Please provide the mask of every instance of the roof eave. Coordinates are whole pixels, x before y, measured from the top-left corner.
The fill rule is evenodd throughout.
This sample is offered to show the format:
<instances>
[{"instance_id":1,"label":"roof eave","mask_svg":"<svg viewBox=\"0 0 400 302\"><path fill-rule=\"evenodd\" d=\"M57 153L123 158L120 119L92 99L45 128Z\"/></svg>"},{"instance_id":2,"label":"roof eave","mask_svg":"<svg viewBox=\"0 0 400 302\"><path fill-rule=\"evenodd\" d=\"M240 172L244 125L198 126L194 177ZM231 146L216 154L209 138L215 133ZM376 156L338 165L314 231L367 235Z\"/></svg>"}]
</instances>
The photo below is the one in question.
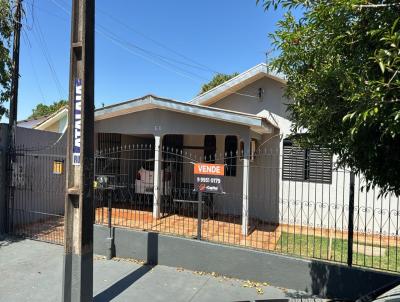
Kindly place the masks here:
<instances>
[{"instance_id":1,"label":"roof eave","mask_svg":"<svg viewBox=\"0 0 400 302\"><path fill-rule=\"evenodd\" d=\"M247 85L254 82L259 79L263 77L267 77L272 79L286 86L286 80L283 79L268 72L267 64L261 63L244 72L233 78L194 98L188 103L194 104L209 105L214 103L224 97L236 92Z\"/></svg>"},{"instance_id":2,"label":"roof eave","mask_svg":"<svg viewBox=\"0 0 400 302\"><path fill-rule=\"evenodd\" d=\"M66 106L63 107L56 112L47 118L43 121L33 127L33 129L41 130L45 130L45 128L49 125L51 125L58 120L62 118L65 113L66 115L68 111L68 107Z\"/></svg>"},{"instance_id":3,"label":"roof eave","mask_svg":"<svg viewBox=\"0 0 400 302\"><path fill-rule=\"evenodd\" d=\"M273 131L273 126L260 117L223 110L217 108L207 107L199 105L184 103L176 101L160 99L152 96L147 96L141 99L137 99L130 102L126 102L122 104L96 110L95 115L95 120L97 121L112 118L118 116L151 109L162 109L211 119L243 125L256 129L257 132L270 133Z\"/></svg>"}]
</instances>

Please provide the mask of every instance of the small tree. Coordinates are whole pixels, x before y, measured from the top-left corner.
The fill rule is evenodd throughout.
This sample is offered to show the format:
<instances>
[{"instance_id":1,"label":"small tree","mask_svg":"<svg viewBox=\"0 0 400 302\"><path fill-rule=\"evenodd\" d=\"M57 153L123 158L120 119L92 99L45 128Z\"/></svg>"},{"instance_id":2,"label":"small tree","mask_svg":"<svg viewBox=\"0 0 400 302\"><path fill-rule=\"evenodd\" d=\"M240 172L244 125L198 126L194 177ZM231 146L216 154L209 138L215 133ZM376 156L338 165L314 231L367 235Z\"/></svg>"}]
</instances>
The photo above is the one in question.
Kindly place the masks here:
<instances>
[{"instance_id":1,"label":"small tree","mask_svg":"<svg viewBox=\"0 0 400 302\"><path fill-rule=\"evenodd\" d=\"M289 11L278 23L278 28L271 36L279 54L272 64L274 68L286 75L287 79L286 96L294 101L289 107L294 133L306 133L295 136L302 145L316 145L329 148L339 156L339 163L365 175L370 185L378 185L386 192L394 192L400 195L400 24L399 19L400 3L396 0L379 0L370 2L363 0L342 0L320 1L298 0L263 0L265 10L282 6ZM295 8L300 8L304 14L297 20L290 11Z\"/></svg>"},{"instance_id":2,"label":"small tree","mask_svg":"<svg viewBox=\"0 0 400 302\"><path fill-rule=\"evenodd\" d=\"M36 106L32 111L32 114L28 117L36 119L45 116L47 116L57 111L68 104L68 101L64 100L60 100L60 101L54 103L50 105L46 105L41 103L37 105Z\"/></svg>"},{"instance_id":3,"label":"small tree","mask_svg":"<svg viewBox=\"0 0 400 302\"><path fill-rule=\"evenodd\" d=\"M236 72L232 74L225 74L219 73L214 76L211 81L210 81L202 86L199 94L202 94L223 83L238 75L239 73Z\"/></svg>"}]
</instances>

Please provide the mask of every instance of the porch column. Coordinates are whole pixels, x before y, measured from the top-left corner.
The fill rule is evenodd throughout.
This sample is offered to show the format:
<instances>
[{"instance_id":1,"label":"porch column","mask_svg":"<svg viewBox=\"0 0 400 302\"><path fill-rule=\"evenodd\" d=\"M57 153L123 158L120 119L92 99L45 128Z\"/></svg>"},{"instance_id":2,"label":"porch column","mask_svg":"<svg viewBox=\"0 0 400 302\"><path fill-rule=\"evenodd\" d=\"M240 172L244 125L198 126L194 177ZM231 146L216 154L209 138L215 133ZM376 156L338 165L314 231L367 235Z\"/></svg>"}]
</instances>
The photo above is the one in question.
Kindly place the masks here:
<instances>
[{"instance_id":1,"label":"porch column","mask_svg":"<svg viewBox=\"0 0 400 302\"><path fill-rule=\"evenodd\" d=\"M153 203L153 218L160 218L160 214L161 194L161 170L162 152L161 148L162 142L162 136L158 135L155 135L154 154L154 180Z\"/></svg>"},{"instance_id":2,"label":"porch column","mask_svg":"<svg viewBox=\"0 0 400 302\"><path fill-rule=\"evenodd\" d=\"M250 168L249 161L250 149L250 145L249 141L244 141L243 160L243 179L242 202L242 235L246 236L248 235L249 223L249 184Z\"/></svg>"}]
</instances>

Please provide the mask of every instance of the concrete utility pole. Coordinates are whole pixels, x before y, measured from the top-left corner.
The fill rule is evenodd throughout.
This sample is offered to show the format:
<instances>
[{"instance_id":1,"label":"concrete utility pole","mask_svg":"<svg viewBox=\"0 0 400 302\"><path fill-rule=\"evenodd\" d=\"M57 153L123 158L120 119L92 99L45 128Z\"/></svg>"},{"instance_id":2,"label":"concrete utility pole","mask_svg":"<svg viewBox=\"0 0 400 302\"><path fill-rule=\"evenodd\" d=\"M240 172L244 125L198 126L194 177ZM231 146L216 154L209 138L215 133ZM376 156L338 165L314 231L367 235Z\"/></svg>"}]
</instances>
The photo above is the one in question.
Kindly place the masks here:
<instances>
[{"instance_id":1,"label":"concrete utility pole","mask_svg":"<svg viewBox=\"0 0 400 302\"><path fill-rule=\"evenodd\" d=\"M93 301L93 222L94 218L93 205L94 138L94 34L95 0L72 0L72 7L70 62L68 136L67 151L65 213L65 229L64 237L65 243L63 290L63 301L67 302Z\"/></svg>"},{"instance_id":2,"label":"concrete utility pole","mask_svg":"<svg viewBox=\"0 0 400 302\"><path fill-rule=\"evenodd\" d=\"M12 68L13 66L12 74L11 91L11 95L9 115L9 123L11 130L11 135L15 136L15 131L17 120L18 95L19 77L19 64L20 42L21 20L22 11L21 13L22 7L22 0L16 0L16 9L14 17L14 30L13 47ZM10 144L14 144L16 142L11 140Z\"/></svg>"},{"instance_id":3,"label":"concrete utility pole","mask_svg":"<svg viewBox=\"0 0 400 302\"><path fill-rule=\"evenodd\" d=\"M22 0L17 0L13 22L14 31L13 38L13 47L12 68L11 89L11 93L9 115L9 135L8 142L9 146L8 151L8 171L12 171L12 168L14 160L14 156L9 156L14 154L16 141L17 118L18 98L19 76L19 67L20 45L21 18L22 14ZM7 177L6 186L8 189L8 198L12 203L14 199L14 190L12 187L12 173L8 173ZM6 220L4 223L6 232L12 231L12 225L13 213L9 215L7 205L5 215Z\"/></svg>"}]
</instances>

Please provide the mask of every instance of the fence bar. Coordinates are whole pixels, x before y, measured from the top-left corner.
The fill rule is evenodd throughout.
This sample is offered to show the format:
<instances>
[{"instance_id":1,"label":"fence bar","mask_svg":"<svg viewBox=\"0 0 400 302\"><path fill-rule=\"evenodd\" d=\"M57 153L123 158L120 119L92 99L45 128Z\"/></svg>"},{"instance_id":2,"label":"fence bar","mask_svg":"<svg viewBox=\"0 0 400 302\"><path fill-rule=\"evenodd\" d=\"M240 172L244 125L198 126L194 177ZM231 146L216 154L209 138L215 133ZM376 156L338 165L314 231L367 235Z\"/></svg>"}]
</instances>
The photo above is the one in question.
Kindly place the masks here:
<instances>
[{"instance_id":1,"label":"fence bar","mask_svg":"<svg viewBox=\"0 0 400 302\"><path fill-rule=\"evenodd\" d=\"M348 231L348 251L347 262L348 266L352 266L353 260L353 243L354 223L354 194L355 178L355 174L352 172L350 172L350 185L349 196L349 200Z\"/></svg>"},{"instance_id":2,"label":"fence bar","mask_svg":"<svg viewBox=\"0 0 400 302\"><path fill-rule=\"evenodd\" d=\"M108 248L107 259L109 260L113 258L114 244L114 240L112 230L112 208L113 190L111 189L107 190L105 192L106 196L107 194L108 206L108 221L109 237L107 238L108 244Z\"/></svg>"},{"instance_id":3,"label":"fence bar","mask_svg":"<svg viewBox=\"0 0 400 302\"><path fill-rule=\"evenodd\" d=\"M201 240L201 236L202 220L202 193L199 189L198 194L198 217L197 234L197 239L200 240Z\"/></svg>"}]
</instances>

